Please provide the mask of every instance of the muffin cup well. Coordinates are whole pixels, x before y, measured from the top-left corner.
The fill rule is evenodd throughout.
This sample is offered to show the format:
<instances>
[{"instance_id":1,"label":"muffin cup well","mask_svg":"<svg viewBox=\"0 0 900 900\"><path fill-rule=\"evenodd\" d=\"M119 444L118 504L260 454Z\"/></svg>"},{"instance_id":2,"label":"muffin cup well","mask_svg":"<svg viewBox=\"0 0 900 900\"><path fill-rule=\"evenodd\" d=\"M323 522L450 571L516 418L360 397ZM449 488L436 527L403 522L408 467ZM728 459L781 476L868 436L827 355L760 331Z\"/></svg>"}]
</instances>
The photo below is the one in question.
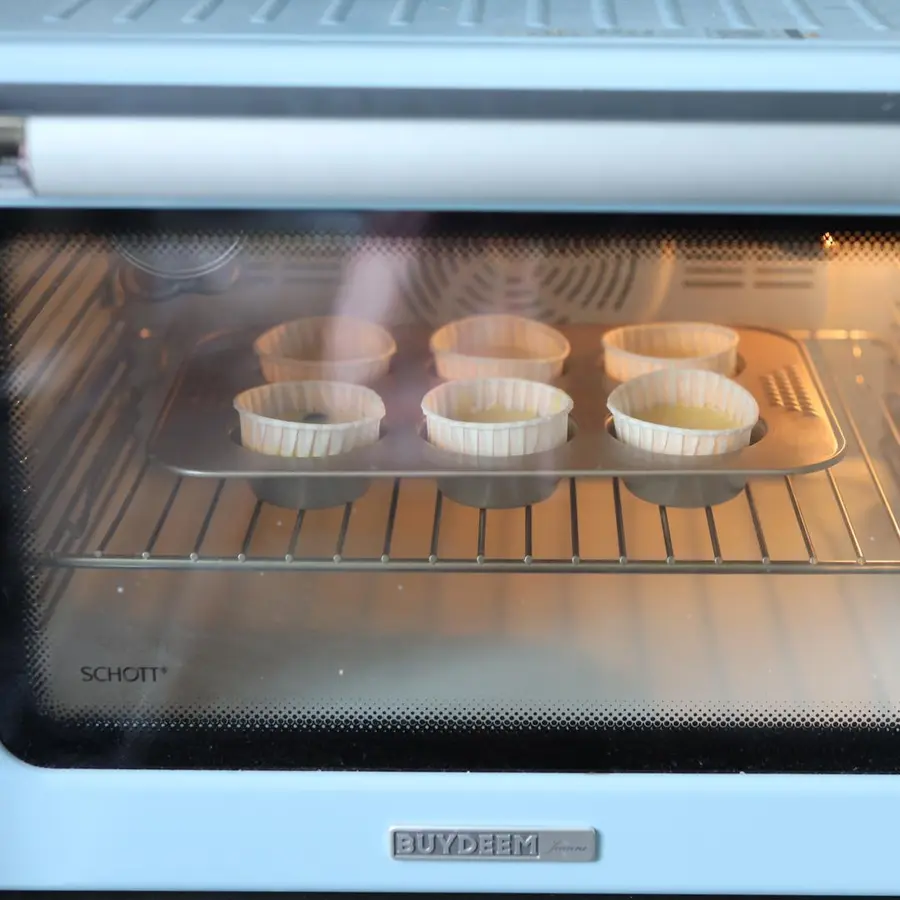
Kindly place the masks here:
<instances>
[{"instance_id":1,"label":"muffin cup well","mask_svg":"<svg viewBox=\"0 0 900 900\"><path fill-rule=\"evenodd\" d=\"M346 383L304 381L276 383L244 391L233 400L240 419L240 442L245 448L264 455L305 459L313 459L334 456L373 444L378 440L385 408L380 396L368 388ZM370 479L344 476L331 476L250 478L249 484L256 496L264 502L291 509L311 509L332 507L355 501L364 494L370 485ZM322 414L342 420L331 424L288 421L282 417L300 415L306 413Z\"/></svg>"},{"instance_id":2,"label":"muffin cup well","mask_svg":"<svg viewBox=\"0 0 900 900\"><path fill-rule=\"evenodd\" d=\"M354 502L363 496L371 485L371 479L348 476L332 477L276 477L249 479L250 488L258 499L265 503L292 510L302 509L307 510L332 508Z\"/></svg>"},{"instance_id":3,"label":"muffin cup well","mask_svg":"<svg viewBox=\"0 0 900 900\"><path fill-rule=\"evenodd\" d=\"M342 316L321 316L300 319L282 324L264 333L254 342L254 350L259 359L261 371L269 383L288 381L338 381L362 384L374 382L386 374L397 348L394 338L383 328L368 321Z\"/></svg>"},{"instance_id":4,"label":"muffin cup well","mask_svg":"<svg viewBox=\"0 0 900 900\"><path fill-rule=\"evenodd\" d=\"M247 390L235 397L234 406L240 417L241 444L246 448L266 455L297 458L315 458L337 455L378 441L381 420L385 417L385 407L379 395L367 388L349 383L304 381L300 382L281 382ZM321 414L339 421L322 423L291 421L293 417L305 414Z\"/></svg>"},{"instance_id":5,"label":"muffin cup well","mask_svg":"<svg viewBox=\"0 0 900 900\"><path fill-rule=\"evenodd\" d=\"M479 378L518 378L547 382L559 376L570 353L570 344L562 334L549 326L523 317L510 315L484 315L461 319L444 326L431 336L430 345L439 377L450 380L459 380Z\"/></svg>"},{"instance_id":6,"label":"muffin cup well","mask_svg":"<svg viewBox=\"0 0 900 900\"><path fill-rule=\"evenodd\" d=\"M670 369L706 370L729 376L734 375L737 370L739 334L731 328L704 323L677 322L627 326L609 331L603 336L604 366L607 375L617 381L623 382L659 370Z\"/></svg>"},{"instance_id":7,"label":"muffin cup well","mask_svg":"<svg viewBox=\"0 0 900 900\"><path fill-rule=\"evenodd\" d=\"M699 370L659 370L619 385L609 396L607 405L612 414L616 437L624 443L639 450L685 457L698 457L730 453L748 446L760 417L756 399L741 386L720 374ZM663 506L691 508L710 506L725 502L737 496L746 485L746 476L724 473L720 476L703 477L675 473L667 476L645 476L624 479L625 486L640 499ZM728 429L688 429L649 423L640 418L641 412L657 404L668 404L695 407L708 407L727 414L735 420L735 427Z\"/></svg>"},{"instance_id":8,"label":"muffin cup well","mask_svg":"<svg viewBox=\"0 0 900 900\"><path fill-rule=\"evenodd\" d=\"M425 415L428 442L441 449L474 457L514 457L551 450L566 442L568 431L568 418L574 403L565 392L540 382L509 378L494 378L448 382L433 389L422 400L422 410ZM493 408L534 414L531 419L509 422L472 422L463 420L471 412Z\"/></svg>"},{"instance_id":9,"label":"muffin cup well","mask_svg":"<svg viewBox=\"0 0 900 900\"><path fill-rule=\"evenodd\" d=\"M459 454L475 461L480 458L517 457L550 452L565 444L569 436L569 415L574 403L563 391L540 382L500 378L449 382L434 389L423 398L422 409L425 414L427 439L435 447L450 454ZM531 505L546 499L554 492L560 478L549 475L529 475L524 473L499 477L458 475L439 479L438 485L443 494L463 505L482 508L510 508ZM453 417L471 410L483 410L494 406L513 411L527 411L535 414L534 418L515 422L477 423L461 421Z\"/></svg>"},{"instance_id":10,"label":"muffin cup well","mask_svg":"<svg viewBox=\"0 0 900 900\"><path fill-rule=\"evenodd\" d=\"M610 393L606 404L612 414L617 438L625 444L648 452L691 457L717 455L739 450L749 444L752 431L759 418L759 408L756 400L749 391L724 376L709 371L674 369L654 372L623 383ZM694 429L651 423L640 418L641 412L659 404L697 408L709 408L728 415L735 423L734 427L726 429Z\"/></svg>"}]
</instances>

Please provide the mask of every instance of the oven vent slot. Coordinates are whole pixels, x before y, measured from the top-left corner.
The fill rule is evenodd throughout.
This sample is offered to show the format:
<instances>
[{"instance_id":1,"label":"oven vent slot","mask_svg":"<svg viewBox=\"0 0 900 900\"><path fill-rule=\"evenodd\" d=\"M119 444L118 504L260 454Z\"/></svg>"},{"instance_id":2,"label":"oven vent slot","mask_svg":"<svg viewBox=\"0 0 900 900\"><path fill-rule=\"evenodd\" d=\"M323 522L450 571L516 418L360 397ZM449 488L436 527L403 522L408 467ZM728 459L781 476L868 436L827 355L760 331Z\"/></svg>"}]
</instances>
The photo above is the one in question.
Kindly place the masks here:
<instances>
[{"instance_id":1,"label":"oven vent slot","mask_svg":"<svg viewBox=\"0 0 900 900\"><path fill-rule=\"evenodd\" d=\"M678 252L682 260L670 293L659 315L667 319L728 321L734 324L746 324L783 330L805 329L819 325L827 314L828 295L827 264L823 261L793 260L780 254L763 262L753 259L754 248L724 248L721 255L711 249L686 247Z\"/></svg>"},{"instance_id":2,"label":"oven vent slot","mask_svg":"<svg viewBox=\"0 0 900 900\"><path fill-rule=\"evenodd\" d=\"M726 265L714 262L704 265L685 265L682 281L683 288L688 289L725 291L751 289L756 290L807 290L815 288L816 270L810 266L773 265L759 266Z\"/></svg>"}]
</instances>

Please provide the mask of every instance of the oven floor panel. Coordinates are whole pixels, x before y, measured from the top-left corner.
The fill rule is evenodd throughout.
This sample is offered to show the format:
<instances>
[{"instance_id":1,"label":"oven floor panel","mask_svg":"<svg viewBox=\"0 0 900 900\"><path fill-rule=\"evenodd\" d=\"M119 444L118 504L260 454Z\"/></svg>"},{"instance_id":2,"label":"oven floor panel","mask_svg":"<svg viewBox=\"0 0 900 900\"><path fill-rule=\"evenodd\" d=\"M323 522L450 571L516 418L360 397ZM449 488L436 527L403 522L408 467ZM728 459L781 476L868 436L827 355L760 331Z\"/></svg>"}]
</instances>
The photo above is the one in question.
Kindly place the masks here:
<instances>
[{"instance_id":1,"label":"oven floor panel","mask_svg":"<svg viewBox=\"0 0 900 900\"><path fill-rule=\"evenodd\" d=\"M900 718L900 660L896 653L900 613L891 579L844 576L816 580L785 576L689 576L665 580L650 576L612 575L562 579L546 575L449 576L438 579L427 574L215 573L78 571L47 629L52 699L57 710L133 708L138 691L141 711L172 714L239 709L325 719L343 712L366 718L455 715L465 718L503 707L511 716L583 718L604 722L625 717L650 724L719 719L790 721L806 716L820 719ZM168 670L155 681L141 684L82 682L83 666L163 666Z\"/></svg>"}]
</instances>

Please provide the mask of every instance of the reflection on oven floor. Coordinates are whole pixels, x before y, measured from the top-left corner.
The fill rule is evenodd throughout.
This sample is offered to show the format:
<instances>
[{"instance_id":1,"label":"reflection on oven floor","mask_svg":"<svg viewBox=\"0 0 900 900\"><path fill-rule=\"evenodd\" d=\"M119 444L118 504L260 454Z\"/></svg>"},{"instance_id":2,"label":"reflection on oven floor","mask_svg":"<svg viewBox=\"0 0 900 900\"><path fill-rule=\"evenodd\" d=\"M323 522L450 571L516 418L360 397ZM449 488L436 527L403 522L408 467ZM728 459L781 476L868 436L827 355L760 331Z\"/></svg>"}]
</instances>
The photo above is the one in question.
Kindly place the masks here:
<instances>
[{"instance_id":1,"label":"reflection on oven floor","mask_svg":"<svg viewBox=\"0 0 900 900\"><path fill-rule=\"evenodd\" d=\"M687 576L673 580L623 575L560 579L549 576L427 576L286 574L79 572L69 585L70 595L51 619L52 699L61 709L134 707L153 714L251 709L305 717L439 715L454 710L463 718L503 706L507 715L607 721L623 715L657 723L682 716L714 717L728 708L729 717L794 717L808 713L854 715L865 708L872 714L900 717L900 665L894 640L900 617L889 579L846 576L823 579ZM78 673L83 666L164 666L166 676L143 684L82 682Z\"/></svg>"}]
</instances>

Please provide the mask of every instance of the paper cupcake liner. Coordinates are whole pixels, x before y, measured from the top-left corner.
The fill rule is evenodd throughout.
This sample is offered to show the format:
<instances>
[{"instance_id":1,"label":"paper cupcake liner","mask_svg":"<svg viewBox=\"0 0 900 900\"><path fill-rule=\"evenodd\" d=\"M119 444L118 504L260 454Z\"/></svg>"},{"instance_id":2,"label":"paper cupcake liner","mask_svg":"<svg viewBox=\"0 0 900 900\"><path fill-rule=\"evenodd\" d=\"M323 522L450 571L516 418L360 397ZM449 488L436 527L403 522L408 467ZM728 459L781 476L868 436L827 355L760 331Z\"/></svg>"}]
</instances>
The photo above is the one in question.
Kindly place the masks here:
<instances>
[{"instance_id":1,"label":"paper cupcake liner","mask_svg":"<svg viewBox=\"0 0 900 900\"><path fill-rule=\"evenodd\" d=\"M657 453L686 456L706 456L726 453L741 449L749 444L752 430L759 417L758 404L752 394L732 380L716 373L699 370L661 370L624 382L610 393L607 404L612 415L618 439L627 445ZM650 423L639 419L641 411L660 404L709 408L729 415L736 423L735 427L727 430L698 430Z\"/></svg>"},{"instance_id":2,"label":"paper cupcake liner","mask_svg":"<svg viewBox=\"0 0 900 900\"><path fill-rule=\"evenodd\" d=\"M679 369L706 370L729 376L733 375L737 366L738 333L729 328L705 323L681 322L626 326L607 332L603 338L605 372L612 378L622 382L660 369Z\"/></svg>"},{"instance_id":3,"label":"paper cupcake liner","mask_svg":"<svg viewBox=\"0 0 900 900\"><path fill-rule=\"evenodd\" d=\"M565 337L553 328L523 317L508 315L484 315L457 320L437 330L431 337L430 344L438 376L448 380L495 378L517 378L546 382L558 377L570 352L570 346ZM511 352L508 357L495 354L505 350Z\"/></svg>"},{"instance_id":4,"label":"paper cupcake liner","mask_svg":"<svg viewBox=\"0 0 900 900\"><path fill-rule=\"evenodd\" d=\"M520 379L497 378L448 382L433 389L423 398L422 409L426 419L427 439L435 446L444 450L476 457L514 457L551 450L565 443L568 436L568 417L574 403L565 392L542 383ZM535 412L535 418L517 422L479 423L461 421L454 417L496 406L513 411Z\"/></svg>"},{"instance_id":5,"label":"paper cupcake liner","mask_svg":"<svg viewBox=\"0 0 900 900\"><path fill-rule=\"evenodd\" d=\"M301 319L279 325L260 336L254 345L263 375L268 382L317 380L368 383L375 381L388 371L391 360L397 349L394 339L384 328L364 320L340 316L321 316Z\"/></svg>"},{"instance_id":6,"label":"paper cupcake liner","mask_svg":"<svg viewBox=\"0 0 900 900\"><path fill-rule=\"evenodd\" d=\"M273 384L248 390L235 397L234 406L240 417L241 444L246 448L266 455L297 458L314 458L338 455L362 446L373 444L378 440L385 407L379 395L368 388L346 383L305 381ZM321 424L287 421L281 417L314 412L338 418L353 418L349 421L330 424Z\"/></svg>"}]
</instances>

